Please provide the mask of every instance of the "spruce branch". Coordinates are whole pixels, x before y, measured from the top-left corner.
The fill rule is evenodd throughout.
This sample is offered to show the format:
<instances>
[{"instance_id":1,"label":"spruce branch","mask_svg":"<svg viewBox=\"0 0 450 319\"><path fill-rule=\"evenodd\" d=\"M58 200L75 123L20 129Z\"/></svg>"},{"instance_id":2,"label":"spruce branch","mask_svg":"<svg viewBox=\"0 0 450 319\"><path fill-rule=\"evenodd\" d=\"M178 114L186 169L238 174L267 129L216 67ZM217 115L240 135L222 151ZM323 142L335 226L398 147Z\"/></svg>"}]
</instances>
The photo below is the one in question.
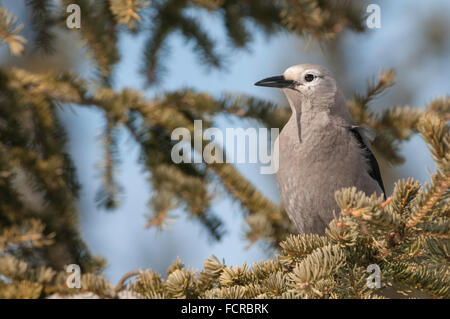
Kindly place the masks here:
<instances>
[{"instance_id":1,"label":"spruce branch","mask_svg":"<svg viewBox=\"0 0 450 319\"><path fill-rule=\"evenodd\" d=\"M310 33L318 40L333 38L338 33L347 28L360 32L364 31L362 8L357 6L350 2L328 1L294 0L284 0L280 14L282 21L286 28L297 33Z\"/></svg>"},{"instance_id":2,"label":"spruce branch","mask_svg":"<svg viewBox=\"0 0 450 319\"><path fill-rule=\"evenodd\" d=\"M24 50L24 44L27 42L25 38L19 34L23 28L22 24L18 25L18 21L16 17L11 14L8 10L0 6L0 46L5 42L8 44L11 54L17 56L22 54Z\"/></svg>"},{"instance_id":3,"label":"spruce branch","mask_svg":"<svg viewBox=\"0 0 450 319\"><path fill-rule=\"evenodd\" d=\"M416 263L394 262L391 267L395 277L405 282L418 289L428 292L435 298L449 298L450 296L449 292L450 288L450 273L448 267L446 269L436 270Z\"/></svg>"},{"instance_id":4,"label":"spruce branch","mask_svg":"<svg viewBox=\"0 0 450 319\"><path fill-rule=\"evenodd\" d=\"M328 244L327 238L314 234L310 234L300 237L295 235L291 235L286 238L286 240L280 243L282 254L280 261L285 267L291 267L301 261L316 249L324 246Z\"/></svg>"},{"instance_id":5,"label":"spruce branch","mask_svg":"<svg viewBox=\"0 0 450 319\"><path fill-rule=\"evenodd\" d=\"M328 246L321 247L314 250L294 268L288 279L292 283L289 285L293 288L297 288L301 290L307 290L316 282L323 278L331 276L335 272L344 265L345 255L342 249L336 245L326 245ZM313 292L320 294L320 292L313 288ZM317 263L323 265L323 267L316 267Z\"/></svg>"},{"instance_id":6,"label":"spruce branch","mask_svg":"<svg viewBox=\"0 0 450 319\"><path fill-rule=\"evenodd\" d=\"M118 24L126 24L129 29L134 29L137 23L141 22L141 17L138 12L142 10L146 7L151 3L150 1L138 0L109 0L109 7L115 18Z\"/></svg>"},{"instance_id":7,"label":"spruce branch","mask_svg":"<svg viewBox=\"0 0 450 319\"><path fill-rule=\"evenodd\" d=\"M53 45L54 39L55 41L55 36L53 28L58 22L55 15L55 5L54 1L48 0L27 0L26 4L30 7L32 13L31 20L32 25L35 33L34 43L37 49L42 49L46 53L54 53L55 49Z\"/></svg>"},{"instance_id":8,"label":"spruce branch","mask_svg":"<svg viewBox=\"0 0 450 319\"><path fill-rule=\"evenodd\" d=\"M99 73L103 82L108 83L111 75L113 66L119 61L119 55L117 45L117 34L116 21L112 13L109 8L109 1L98 1L78 0L74 1L70 0L63 0L62 4L64 8L73 3L79 5L80 9L83 14L83 26L80 30L81 36L90 52L94 63L98 68Z\"/></svg>"},{"instance_id":9,"label":"spruce branch","mask_svg":"<svg viewBox=\"0 0 450 319\"><path fill-rule=\"evenodd\" d=\"M449 198L450 178L450 134L449 129L445 122L436 115L432 114L427 114L421 118L419 125L419 129L431 153L434 160L438 166L436 174L433 175L430 183L425 186L420 194L416 204L417 211L411 215L406 225L407 228L412 228L423 222L427 221L438 215L442 207L446 207L444 202ZM448 212L443 213L448 217Z\"/></svg>"},{"instance_id":10,"label":"spruce branch","mask_svg":"<svg viewBox=\"0 0 450 319\"><path fill-rule=\"evenodd\" d=\"M117 207L119 201L118 197L121 192L121 188L117 183L115 177L115 170L119 160L118 147L117 143L118 133L115 127L114 121L108 116L104 134L103 139L105 154L104 159L105 157L104 163L101 165L103 170L102 187L96 194L96 200L99 207L103 207L107 209L112 209Z\"/></svg>"}]
</instances>

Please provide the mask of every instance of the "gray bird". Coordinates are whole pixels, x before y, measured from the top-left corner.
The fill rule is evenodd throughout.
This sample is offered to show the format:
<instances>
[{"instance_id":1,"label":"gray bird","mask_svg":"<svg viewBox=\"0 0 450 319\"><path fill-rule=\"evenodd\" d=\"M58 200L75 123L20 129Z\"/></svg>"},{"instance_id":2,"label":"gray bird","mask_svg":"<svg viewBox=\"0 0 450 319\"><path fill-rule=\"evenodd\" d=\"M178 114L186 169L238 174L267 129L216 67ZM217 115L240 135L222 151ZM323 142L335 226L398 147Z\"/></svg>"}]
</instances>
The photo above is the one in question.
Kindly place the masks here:
<instances>
[{"instance_id":1,"label":"gray bird","mask_svg":"<svg viewBox=\"0 0 450 319\"><path fill-rule=\"evenodd\" d=\"M283 204L290 218L300 233L312 233L323 234L325 229L336 213L340 211L334 196L336 190L353 186L369 195L375 192L379 195L385 192L378 164L370 149L370 142L373 138L372 131L366 127L358 126L353 121L343 96L330 72L322 66L311 64L300 64L288 68L282 76L270 77L254 83L258 86L281 88L287 97L292 113L291 117L279 135L279 168L277 174L277 180Z\"/></svg>"}]
</instances>

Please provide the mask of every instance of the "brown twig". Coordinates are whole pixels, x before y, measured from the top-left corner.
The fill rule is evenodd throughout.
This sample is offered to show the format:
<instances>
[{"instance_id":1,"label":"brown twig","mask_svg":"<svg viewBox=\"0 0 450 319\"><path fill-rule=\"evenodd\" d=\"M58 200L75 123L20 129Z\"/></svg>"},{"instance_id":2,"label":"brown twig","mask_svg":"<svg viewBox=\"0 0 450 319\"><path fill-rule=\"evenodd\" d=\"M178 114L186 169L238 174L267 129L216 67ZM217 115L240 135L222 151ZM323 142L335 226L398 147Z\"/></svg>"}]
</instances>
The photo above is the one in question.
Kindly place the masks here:
<instances>
[{"instance_id":1,"label":"brown twig","mask_svg":"<svg viewBox=\"0 0 450 319\"><path fill-rule=\"evenodd\" d=\"M143 270L139 269L135 270L134 270L127 273L121 278L119 282L114 289L115 294L116 293L120 291L126 280L132 277L143 273Z\"/></svg>"}]
</instances>

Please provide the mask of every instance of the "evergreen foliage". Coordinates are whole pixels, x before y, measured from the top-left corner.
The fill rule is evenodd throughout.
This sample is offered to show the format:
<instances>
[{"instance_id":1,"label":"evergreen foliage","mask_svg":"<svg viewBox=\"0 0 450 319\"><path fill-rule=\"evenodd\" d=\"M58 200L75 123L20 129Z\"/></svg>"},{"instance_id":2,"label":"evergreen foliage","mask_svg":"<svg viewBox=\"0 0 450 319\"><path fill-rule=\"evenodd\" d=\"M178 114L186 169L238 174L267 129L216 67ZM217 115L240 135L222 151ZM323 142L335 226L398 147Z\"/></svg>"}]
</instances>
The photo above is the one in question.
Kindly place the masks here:
<instances>
[{"instance_id":1,"label":"evergreen foliage","mask_svg":"<svg viewBox=\"0 0 450 319\"><path fill-rule=\"evenodd\" d=\"M230 164L174 164L170 155L173 144L170 137L173 128L184 127L193 132L193 120L201 119L205 128L213 125L217 114L255 120L269 127L282 127L289 117L289 110L253 97L228 94L219 98L189 89L163 93L150 101L140 92L130 88L115 91L111 86L112 71L119 58L117 43L120 32L144 33L148 37L143 54L142 69L148 84L160 83L164 69L163 60L167 53L167 38L177 31L192 44L203 65L216 68L223 67L223 56L217 52L216 44L192 12L206 11L223 20L231 48L246 48L251 40L248 23L270 35L280 31L300 33L322 41L346 29L364 31L362 10L351 2L308 0L267 1L263 0L154 0L52 1L27 1L35 36L30 46L48 53L53 52L54 31L65 27L65 5L75 3L82 7L82 27L78 32L98 71L98 78L92 81L72 73L51 71L39 73L20 68L1 67L0 75L0 298L34 298L81 293L107 298L135 297L150 298L379 298L391 286L407 295L413 290L438 298L448 298L450 292L449 261L450 239L449 230L450 132L447 122L450 117L450 96L437 98L422 109L401 106L377 113L369 109L369 102L394 83L394 71L383 71L377 80L370 82L365 94L355 94L348 104L355 121L372 127L378 133L373 147L393 164L404 160L399 153L399 144L418 132L429 148L436 166L429 182L422 186L412 179L397 181L392 196L387 199L368 196L354 188L338 190L335 195L342 212L330 224L325 235L297 235L282 208L265 197ZM150 270L129 272L115 287L100 275L105 261L90 254L77 231L78 214L75 204L80 187L72 160L66 151L66 133L58 118L58 109L70 106L96 108L104 114L102 187L97 194L98 206L111 209L120 203L121 188L115 172L121 161L117 146L118 131L125 129L140 147L140 163L150 174L149 180L153 193L150 199L147 226L164 228L172 210L180 207L205 227L213 238L219 240L223 232L221 220L211 206L218 187L240 203L248 226L246 236L250 243L262 240L281 251L274 258L253 265L229 266L212 255L200 272L187 268L178 260L168 269L166 278ZM12 55L22 55L26 42L16 18L0 5L0 45L6 42ZM64 266L68 264L80 264L83 275L80 289L67 288ZM366 270L373 263L381 268L383 289L368 289L366 282L370 274ZM128 286L125 280L137 276Z\"/></svg>"}]
</instances>

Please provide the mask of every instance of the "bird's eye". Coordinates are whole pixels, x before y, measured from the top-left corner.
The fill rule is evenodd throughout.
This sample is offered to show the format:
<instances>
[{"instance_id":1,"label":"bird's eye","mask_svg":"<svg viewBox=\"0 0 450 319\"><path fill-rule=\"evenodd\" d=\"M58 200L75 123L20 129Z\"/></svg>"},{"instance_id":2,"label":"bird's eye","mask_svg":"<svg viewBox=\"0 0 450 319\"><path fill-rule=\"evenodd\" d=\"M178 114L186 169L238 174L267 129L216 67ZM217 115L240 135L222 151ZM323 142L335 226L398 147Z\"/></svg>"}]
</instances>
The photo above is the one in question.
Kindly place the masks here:
<instances>
[{"instance_id":1,"label":"bird's eye","mask_svg":"<svg viewBox=\"0 0 450 319\"><path fill-rule=\"evenodd\" d=\"M316 77L312 74L306 74L304 78L306 80L304 81L310 82L314 80L315 78Z\"/></svg>"}]
</instances>

